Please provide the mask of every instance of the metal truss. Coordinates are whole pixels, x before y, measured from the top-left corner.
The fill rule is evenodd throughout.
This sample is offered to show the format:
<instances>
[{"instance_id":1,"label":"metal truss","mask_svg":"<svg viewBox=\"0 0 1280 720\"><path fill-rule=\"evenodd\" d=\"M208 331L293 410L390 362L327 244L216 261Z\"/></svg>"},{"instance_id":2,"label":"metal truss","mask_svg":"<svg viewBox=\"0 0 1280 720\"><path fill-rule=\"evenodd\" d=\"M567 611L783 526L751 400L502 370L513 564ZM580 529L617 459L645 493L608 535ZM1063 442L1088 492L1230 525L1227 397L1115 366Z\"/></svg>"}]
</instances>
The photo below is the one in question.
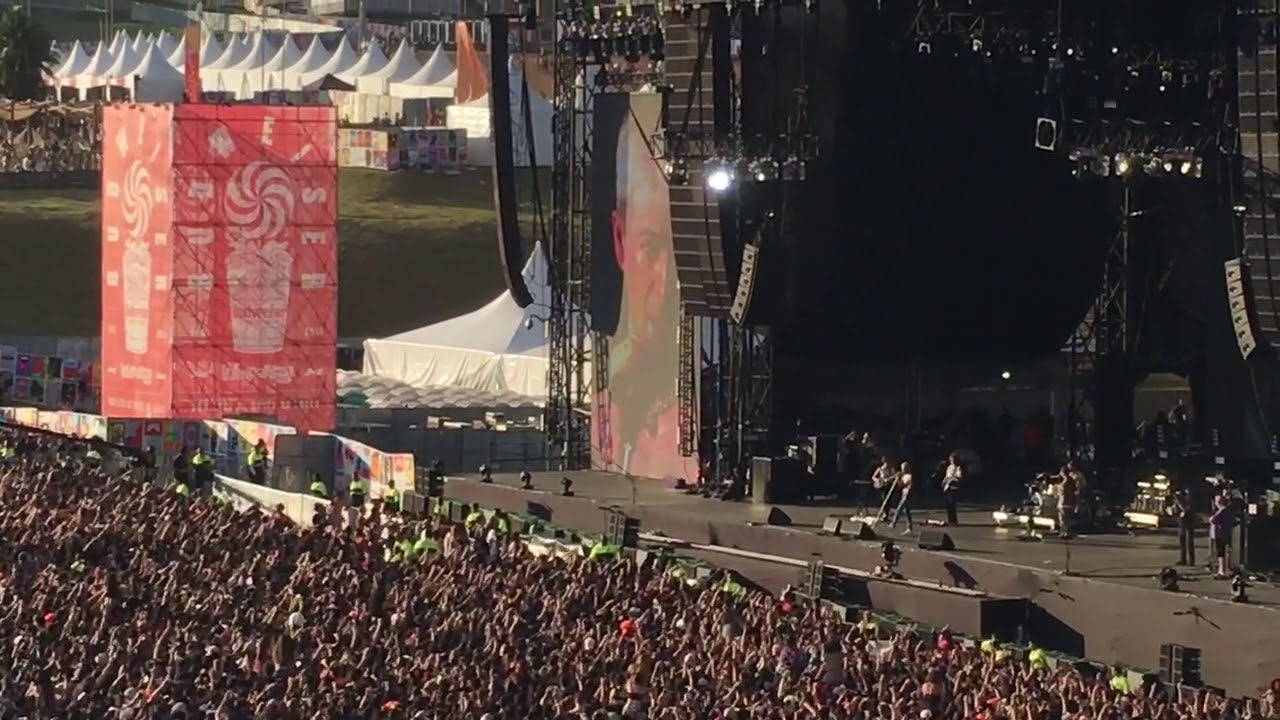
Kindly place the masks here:
<instances>
[{"instance_id":1,"label":"metal truss","mask_svg":"<svg viewBox=\"0 0 1280 720\"><path fill-rule=\"evenodd\" d=\"M599 336L592 345L588 319L591 239L591 192L590 177L591 119L596 90L585 82L585 61L580 61L572 47L557 43L554 52L554 124L552 233L548 249L550 305L547 321L549 338L548 396L545 414L545 431L548 438L550 463L565 471L590 467L591 410L602 379L607 383L607 361L602 361L600 350L606 346ZM558 14L573 12L577 4L564 2ZM588 383L587 364L594 366L596 375ZM597 353L592 363L592 349Z\"/></svg>"}]
</instances>

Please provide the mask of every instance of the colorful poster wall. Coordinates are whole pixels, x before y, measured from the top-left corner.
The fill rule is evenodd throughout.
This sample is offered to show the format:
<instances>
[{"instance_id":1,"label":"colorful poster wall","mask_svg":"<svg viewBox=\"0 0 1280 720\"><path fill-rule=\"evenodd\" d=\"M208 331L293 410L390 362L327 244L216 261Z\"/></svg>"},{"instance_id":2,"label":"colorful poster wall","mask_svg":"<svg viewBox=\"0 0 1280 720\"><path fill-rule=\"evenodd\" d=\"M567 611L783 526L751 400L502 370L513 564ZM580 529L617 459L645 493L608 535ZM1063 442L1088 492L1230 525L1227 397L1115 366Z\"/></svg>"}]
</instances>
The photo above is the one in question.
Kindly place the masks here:
<instances>
[{"instance_id":1,"label":"colorful poster wall","mask_svg":"<svg viewBox=\"0 0 1280 720\"><path fill-rule=\"evenodd\" d=\"M610 336L608 389L597 397L593 412L592 464L603 469L656 479L695 478L698 470L697 459L680 456L677 392L679 306L667 184L648 142L661 128L661 98L653 93L620 94L607 93L597 97L594 113L592 278L590 304L593 329Z\"/></svg>"},{"instance_id":2,"label":"colorful poster wall","mask_svg":"<svg viewBox=\"0 0 1280 720\"><path fill-rule=\"evenodd\" d=\"M85 363L77 359L21 353L16 347L0 345L0 393L11 401L21 403L34 403L52 408L74 410L96 407L99 399L99 389L93 363Z\"/></svg>"}]
</instances>

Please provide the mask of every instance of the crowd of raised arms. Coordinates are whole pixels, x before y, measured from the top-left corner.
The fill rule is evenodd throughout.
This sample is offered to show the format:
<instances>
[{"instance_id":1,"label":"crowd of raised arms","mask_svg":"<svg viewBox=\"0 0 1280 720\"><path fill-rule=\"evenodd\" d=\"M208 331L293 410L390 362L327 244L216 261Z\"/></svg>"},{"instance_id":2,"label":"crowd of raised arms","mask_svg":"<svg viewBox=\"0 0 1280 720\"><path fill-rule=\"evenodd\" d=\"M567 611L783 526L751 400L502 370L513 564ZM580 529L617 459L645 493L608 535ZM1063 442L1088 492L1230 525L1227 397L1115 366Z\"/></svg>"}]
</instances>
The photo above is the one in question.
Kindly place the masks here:
<instances>
[{"instance_id":1,"label":"crowd of raised arms","mask_svg":"<svg viewBox=\"0 0 1280 720\"><path fill-rule=\"evenodd\" d=\"M725 592L719 581L696 587L675 574L624 560L538 557L495 527L438 526L387 519L355 528L295 525L278 513L243 511L213 497L185 497L154 484L107 474L82 444L8 433L8 455L0 469L0 643L0 718L128 718L305 719L410 718L498 720L629 718L736 718L900 720L1160 720L1274 717L1269 697L1255 702L1226 701L1208 693L1167 694L1155 687L1116 688L1105 672L1087 676L1065 662L1054 669L1031 658L967 645L944 634L925 638L839 621L807 602L755 592Z\"/></svg>"}]
</instances>

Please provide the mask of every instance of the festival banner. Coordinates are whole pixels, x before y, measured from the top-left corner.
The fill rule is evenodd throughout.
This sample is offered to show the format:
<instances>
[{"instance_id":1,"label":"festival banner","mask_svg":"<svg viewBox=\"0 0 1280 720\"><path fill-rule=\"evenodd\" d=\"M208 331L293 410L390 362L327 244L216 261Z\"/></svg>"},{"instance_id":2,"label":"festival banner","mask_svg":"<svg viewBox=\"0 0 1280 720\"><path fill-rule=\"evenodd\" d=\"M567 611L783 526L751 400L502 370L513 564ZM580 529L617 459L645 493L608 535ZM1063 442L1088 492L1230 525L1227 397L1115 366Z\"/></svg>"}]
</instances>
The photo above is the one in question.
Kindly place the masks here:
<instances>
[{"instance_id":1,"label":"festival banner","mask_svg":"<svg viewBox=\"0 0 1280 720\"><path fill-rule=\"evenodd\" d=\"M102 144L102 239L101 280L102 412L109 416L141 418L169 415L172 390L171 357L173 315L170 284L172 256L169 250L172 214L169 199L173 106L118 104L103 107ZM34 379L28 391L33 398L37 395ZM32 367L29 374L32 379L43 374ZM25 356L18 356L19 370Z\"/></svg>"},{"instance_id":2,"label":"festival banner","mask_svg":"<svg viewBox=\"0 0 1280 720\"><path fill-rule=\"evenodd\" d=\"M228 419L218 423L221 434L218 437L218 444L224 456L232 458L245 456L260 440L265 443L271 457L275 458L276 440L280 435L293 435L297 433L296 429L287 426L253 421Z\"/></svg>"},{"instance_id":3,"label":"festival banner","mask_svg":"<svg viewBox=\"0 0 1280 720\"><path fill-rule=\"evenodd\" d=\"M178 105L174 155L174 295L176 331L173 367L173 414L214 418L239 414L268 415L306 431L332 429L335 403L336 291L336 117L332 107Z\"/></svg>"}]
</instances>

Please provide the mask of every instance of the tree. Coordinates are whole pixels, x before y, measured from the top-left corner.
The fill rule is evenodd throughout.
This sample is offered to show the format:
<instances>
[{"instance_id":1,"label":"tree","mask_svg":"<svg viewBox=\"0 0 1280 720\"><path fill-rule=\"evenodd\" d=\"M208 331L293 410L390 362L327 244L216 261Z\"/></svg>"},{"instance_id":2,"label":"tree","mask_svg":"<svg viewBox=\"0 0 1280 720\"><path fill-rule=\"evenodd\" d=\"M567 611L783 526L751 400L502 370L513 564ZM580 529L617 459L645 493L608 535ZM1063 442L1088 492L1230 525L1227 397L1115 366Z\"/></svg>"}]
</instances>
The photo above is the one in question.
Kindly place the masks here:
<instances>
[{"instance_id":1,"label":"tree","mask_svg":"<svg viewBox=\"0 0 1280 720\"><path fill-rule=\"evenodd\" d=\"M0 10L0 97L17 101L44 98L49 93L45 77L56 69L56 59L53 53L51 36L43 27L33 21L25 9L18 7Z\"/></svg>"}]
</instances>

